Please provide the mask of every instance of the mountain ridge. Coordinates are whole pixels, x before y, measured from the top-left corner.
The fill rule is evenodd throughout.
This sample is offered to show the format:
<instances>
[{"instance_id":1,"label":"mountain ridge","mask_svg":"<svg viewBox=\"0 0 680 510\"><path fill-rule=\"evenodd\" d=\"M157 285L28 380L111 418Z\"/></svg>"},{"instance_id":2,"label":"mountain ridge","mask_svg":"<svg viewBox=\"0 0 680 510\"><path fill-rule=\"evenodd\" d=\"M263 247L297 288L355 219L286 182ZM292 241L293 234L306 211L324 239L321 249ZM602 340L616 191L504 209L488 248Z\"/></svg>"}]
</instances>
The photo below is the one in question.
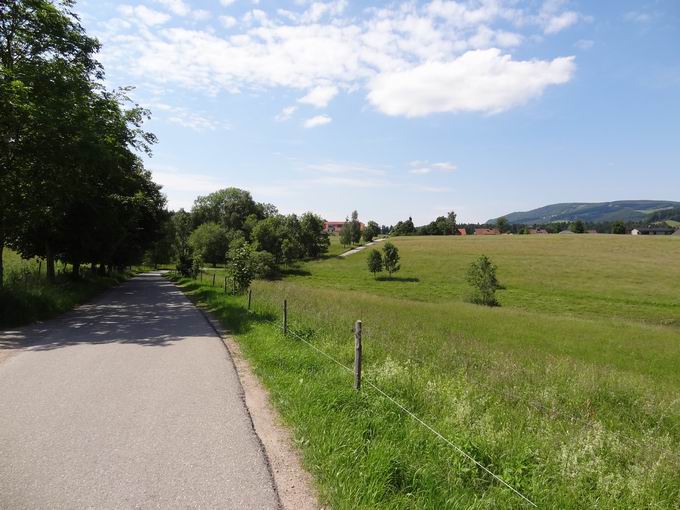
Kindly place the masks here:
<instances>
[{"instance_id":1,"label":"mountain ridge","mask_svg":"<svg viewBox=\"0 0 680 510\"><path fill-rule=\"evenodd\" d=\"M668 209L680 207L680 202L657 200L621 200L619 201L587 203L583 202L564 203L552 204L528 211L513 212L504 216L511 224L545 224L559 222L567 222L579 220L592 223L616 221L643 221L652 213ZM486 223L494 223L498 218L491 219Z\"/></svg>"}]
</instances>

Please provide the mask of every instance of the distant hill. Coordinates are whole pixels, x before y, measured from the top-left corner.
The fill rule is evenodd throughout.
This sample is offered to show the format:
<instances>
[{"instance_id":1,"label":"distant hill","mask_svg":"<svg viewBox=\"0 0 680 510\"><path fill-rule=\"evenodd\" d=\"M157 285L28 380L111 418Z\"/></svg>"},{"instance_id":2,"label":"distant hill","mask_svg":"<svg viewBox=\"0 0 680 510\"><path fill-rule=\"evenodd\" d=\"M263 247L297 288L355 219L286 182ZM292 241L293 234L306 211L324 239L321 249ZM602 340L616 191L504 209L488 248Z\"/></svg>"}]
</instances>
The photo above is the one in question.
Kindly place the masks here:
<instances>
[{"instance_id":1,"label":"distant hill","mask_svg":"<svg viewBox=\"0 0 680 510\"><path fill-rule=\"evenodd\" d=\"M566 203L549 205L526 212L515 212L505 215L509 222L515 224L544 224L556 222L566 222L580 220L587 222L634 221L643 221L654 213L680 207L680 202L648 200L629 200L627 201L620 201L597 203ZM496 219L491 219L487 223L495 223Z\"/></svg>"}]
</instances>

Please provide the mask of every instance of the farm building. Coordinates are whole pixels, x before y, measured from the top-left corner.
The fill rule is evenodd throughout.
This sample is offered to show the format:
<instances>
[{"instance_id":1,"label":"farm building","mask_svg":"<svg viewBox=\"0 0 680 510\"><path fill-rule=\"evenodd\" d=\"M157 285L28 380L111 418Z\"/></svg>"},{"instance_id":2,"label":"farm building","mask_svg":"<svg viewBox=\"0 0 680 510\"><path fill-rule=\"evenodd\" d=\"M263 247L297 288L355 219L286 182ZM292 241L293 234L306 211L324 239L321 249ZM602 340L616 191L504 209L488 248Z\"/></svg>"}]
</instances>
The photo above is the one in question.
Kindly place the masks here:
<instances>
[{"instance_id":1,"label":"farm building","mask_svg":"<svg viewBox=\"0 0 680 510\"><path fill-rule=\"evenodd\" d=\"M631 232L632 235L671 235L675 234L675 229L665 226L651 226L647 227L641 227L637 229L633 229Z\"/></svg>"},{"instance_id":2,"label":"farm building","mask_svg":"<svg viewBox=\"0 0 680 510\"><path fill-rule=\"evenodd\" d=\"M458 234L462 236L468 235L467 234L467 232L465 228L460 228L456 230L458 230Z\"/></svg>"},{"instance_id":3,"label":"farm building","mask_svg":"<svg viewBox=\"0 0 680 510\"><path fill-rule=\"evenodd\" d=\"M529 229L529 234L532 235L546 235L550 233L547 230L543 229Z\"/></svg>"},{"instance_id":4,"label":"farm building","mask_svg":"<svg viewBox=\"0 0 680 510\"><path fill-rule=\"evenodd\" d=\"M332 233L340 231L347 221L328 221L324 223L324 231L328 233ZM360 230L363 231L365 227L364 223L359 222Z\"/></svg>"},{"instance_id":5,"label":"farm building","mask_svg":"<svg viewBox=\"0 0 680 510\"><path fill-rule=\"evenodd\" d=\"M475 234L473 235L500 235L500 231L497 229L480 228L476 228L475 230Z\"/></svg>"},{"instance_id":6,"label":"farm building","mask_svg":"<svg viewBox=\"0 0 680 510\"><path fill-rule=\"evenodd\" d=\"M676 230L673 234L673 236L680 236L680 228Z\"/></svg>"}]
</instances>

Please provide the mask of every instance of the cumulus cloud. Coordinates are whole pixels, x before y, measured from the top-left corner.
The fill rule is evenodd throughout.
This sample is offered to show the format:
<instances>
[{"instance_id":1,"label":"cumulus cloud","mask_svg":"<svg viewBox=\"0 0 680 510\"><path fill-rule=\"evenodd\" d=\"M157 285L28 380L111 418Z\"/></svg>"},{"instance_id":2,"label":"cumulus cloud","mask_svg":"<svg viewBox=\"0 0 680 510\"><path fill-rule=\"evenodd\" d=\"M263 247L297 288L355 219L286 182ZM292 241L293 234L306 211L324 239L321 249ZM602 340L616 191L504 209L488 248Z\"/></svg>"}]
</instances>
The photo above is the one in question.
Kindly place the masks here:
<instances>
[{"instance_id":1,"label":"cumulus cloud","mask_svg":"<svg viewBox=\"0 0 680 510\"><path fill-rule=\"evenodd\" d=\"M368 99L378 110L388 115L400 115L415 117L444 112L476 111L490 113L497 113L521 104L542 93L547 86L568 82L575 70L574 57L564 57L548 60L517 61L495 49L468 51L458 58L447 62L429 62L407 70L381 74L370 81Z\"/></svg>"},{"instance_id":2,"label":"cumulus cloud","mask_svg":"<svg viewBox=\"0 0 680 510\"><path fill-rule=\"evenodd\" d=\"M118 11L127 18L137 19L137 20L146 25L150 26L162 24L166 22L170 19L170 15L149 8L143 5L133 6L127 5L123 5L118 8Z\"/></svg>"},{"instance_id":3,"label":"cumulus cloud","mask_svg":"<svg viewBox=\"0 0 680 510\"><path fill-rule=\"evenodd\" d=\"M319 115L310 118L306 120L303 124L305 128L312 128L328 124L332 122L331 116L323 115Z\"/></svg>"},{"instance_id":4,"label":"cumulus cloud","mask_svg":"<svg viewBox=\"0 0 680 510\"><path fill-rule=\"evenodd\" d=\"M433 0L423 5L413 2L391 3L388 7L364 9L360 17L346 15L347 0L295 1L290 10L253 9L245 13L240 25L234 16L220 16L217 21L231 30L225 36L209 27L195 29L195 19L206 14L190 10L187 0L154 0L180 18L171 26L163 26L170 16L143 6L120 6L119 11L126 19L107 23L102 58L107 69L131 75L132 79L165 87L174 86L215 95L224 91L231 93L279 88L294 89L303 95L298 102L323 109L340 92L365 90L369 101L377 110L392 115L418 116L438 112L475 111L492 113L507 110L542 94L547 87L570 81L575 68L573 57L516 60L509 51L538 35L555 33L588 18L575 11L566 9L564 0L547 0L537 7L512 0L479 0L464 2ZM133 22L134 17L141 19L144 27ZM224 6L231 5L231 0L220 0ZM181 19L187 20L190 26L182 25Z\"/></svg>"},{"instance_id":5,"label":"cumulus cloud","mask_svg":"<svg viewBox=\"0 0 680 510\"><path fill-rule=\"evenodd\" d=\"M338 87L332 86L318 86L309 91L310 92L298 100L298 102L312 105L318 108L326 107L331 100L338 94Z\"/></svg>"}]
</instances>

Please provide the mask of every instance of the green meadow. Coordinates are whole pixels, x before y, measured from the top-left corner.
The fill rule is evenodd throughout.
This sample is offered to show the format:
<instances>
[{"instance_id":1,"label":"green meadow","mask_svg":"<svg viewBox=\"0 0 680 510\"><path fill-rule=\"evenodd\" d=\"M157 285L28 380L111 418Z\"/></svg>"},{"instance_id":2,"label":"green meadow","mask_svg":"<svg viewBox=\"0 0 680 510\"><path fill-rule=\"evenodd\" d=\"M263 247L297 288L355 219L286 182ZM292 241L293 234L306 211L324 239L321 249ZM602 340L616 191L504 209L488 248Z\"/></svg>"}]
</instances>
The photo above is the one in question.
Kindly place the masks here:
<instances>
[{"instance_id":1,"label":"green meadow","mask_svg":"<svg viewBox=\"0 0 680 510\"><path fill-rule=\"evenodd\" d=\"M315 478L322 500L333 508L523 508L531 505L410 417L369 386L355 393L351 374L310 347L300 337L348 367L353 364L353 322L363 320L365 379L379 387L541 508L678 508L680 485L680 239L605 235L450 237L411 237L391 239L400 250L402 269L392 278L372 276L366 269L367 251L343 259L338 257L304 263L278 281L258 281L253 284L253 310L247 314L245 296L226 296L220 288L184 279L185 290L208 305L234 333L294 434L306 465ZM488 308L467 303L466 267L482 253L495 262L504 290L499 291L500 307ZM283 300L287 298L292 335L282 336L279 325Z\"/></svg>"}]
</instances>

